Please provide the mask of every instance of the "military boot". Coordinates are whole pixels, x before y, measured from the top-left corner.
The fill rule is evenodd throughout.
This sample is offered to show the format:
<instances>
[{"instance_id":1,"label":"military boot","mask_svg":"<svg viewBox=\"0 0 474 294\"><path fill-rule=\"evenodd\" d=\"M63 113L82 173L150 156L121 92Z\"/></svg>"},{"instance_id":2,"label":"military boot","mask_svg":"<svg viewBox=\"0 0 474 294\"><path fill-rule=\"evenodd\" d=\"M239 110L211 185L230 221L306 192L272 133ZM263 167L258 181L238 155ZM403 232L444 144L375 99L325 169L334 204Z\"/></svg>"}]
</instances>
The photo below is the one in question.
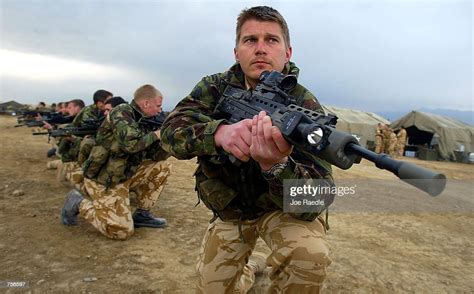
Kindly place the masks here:
<instances>
[{"instance_id":1,"label":"military boot","mask_svg":"<svg viewBox=\"0 0 474 294\"><path fill-rule=\"evenodd\" d=\"M140 209L136 209L136 210L133 214L132 218L134 223L134 227L136 228L143 227L158 228L162 228L166 227L167 223L167 221L163 218L157 218L152 215L150 211L148 211Z\"/></svg>"},{"instance_id":2,"label":"military boot","mask_svg":"<svg viewBox=\"0 0 474 294\"><path fill-rule=\"evenodd\" d=\"M61 213L61 218L64 225L76 225L77 223L77 215L79 214L79 210L80 204L84 199L80 192L74 189L73 188L66 196L65 202Z\"/></svg>"},{"instance_id":3,"label":"military boot","mask_svg":"<svg viewBox=\"0 0 474 294\"><path fill-rule=\"evenodd\" d=\"M48 158L52 157L56 155L56 148L52 148L47 151L47 156Z\"/></svg>"}]
</instances>

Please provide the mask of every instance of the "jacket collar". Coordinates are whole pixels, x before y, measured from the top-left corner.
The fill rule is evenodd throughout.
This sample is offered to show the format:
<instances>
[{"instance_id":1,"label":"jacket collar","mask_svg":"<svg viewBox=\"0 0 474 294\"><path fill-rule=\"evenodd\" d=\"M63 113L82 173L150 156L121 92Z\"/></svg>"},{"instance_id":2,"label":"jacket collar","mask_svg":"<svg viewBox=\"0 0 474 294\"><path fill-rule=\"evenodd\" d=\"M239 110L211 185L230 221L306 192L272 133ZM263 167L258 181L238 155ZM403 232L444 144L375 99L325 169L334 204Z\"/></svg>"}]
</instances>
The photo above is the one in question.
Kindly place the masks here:
<instances>
[{"instance_id":1,"label":"jacket collar","mask_svg":"<svg viewBox=\"0 0 474 294\"><path fill-rule=\"evenodd\" d=\"M239 63L235 63L225 74L224 80L225 79L227 83L240 88L245 89L245 76L241 67ZM299 72L299 68L292 62L287 62L289 63L286 63L282 73L286 75L289 74L295 75L298 79Z\"/></svg>"},{"instance_id":2,"label":"jacket collar","mask_svg":"<svg viewBox=\"0 0 474 294\"><path fill-rule=\"evenodd\" d=\"M141 117L146 117L146 116L142 111L139 106L135 101L136 100L132 100L130 103L130 105L134 111L134 113L136 117L137 120L143 118Z\"/></svg>"}]
</instances>

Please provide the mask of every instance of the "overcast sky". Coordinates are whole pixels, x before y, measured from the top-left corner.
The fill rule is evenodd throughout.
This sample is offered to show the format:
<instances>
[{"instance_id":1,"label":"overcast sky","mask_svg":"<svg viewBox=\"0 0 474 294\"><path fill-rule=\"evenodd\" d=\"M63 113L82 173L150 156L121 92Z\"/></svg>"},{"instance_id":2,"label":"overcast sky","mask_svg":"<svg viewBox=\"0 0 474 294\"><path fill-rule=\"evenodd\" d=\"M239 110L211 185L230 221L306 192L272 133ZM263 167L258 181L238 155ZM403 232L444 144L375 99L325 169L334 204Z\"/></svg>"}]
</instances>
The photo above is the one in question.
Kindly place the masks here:
<instances>
[{"instance_id":1,"label":"overcast sky","mask_svg":"<svg viewBox=\"0 0 474 294\"><path fill-rule=\"evenodd\" d=\"M35 103L41 100L48 103L80 98L91 104L94 90L102 88L130 100L135 89L144 83L151 83L160 89L165 97L165 109L170 109L191 91L193 87L203 76L224 71L234 63L235 18L243 8L258 5L268 5L278 9L288 22L293 50L292 60L301 68L299 82L312 91L323 104L371 111L410 110L424 107L472 110L473 92L472 1L426 1L207 1L94 1L1 0L0 101L16 100L23 103Z\"/></svg>"}]
</instances>

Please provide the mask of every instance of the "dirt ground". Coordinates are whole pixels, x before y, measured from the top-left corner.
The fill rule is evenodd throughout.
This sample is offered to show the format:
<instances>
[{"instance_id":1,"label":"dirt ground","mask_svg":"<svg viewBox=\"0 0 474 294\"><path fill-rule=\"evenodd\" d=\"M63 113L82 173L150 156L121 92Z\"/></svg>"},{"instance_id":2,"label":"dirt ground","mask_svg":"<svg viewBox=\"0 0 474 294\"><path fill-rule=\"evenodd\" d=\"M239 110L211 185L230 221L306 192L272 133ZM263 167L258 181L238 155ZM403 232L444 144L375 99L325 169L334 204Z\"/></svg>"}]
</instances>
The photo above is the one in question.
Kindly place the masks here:
<instances>
[{"instance_id":1,"label":"dirt ground","mask_svg":"<svg viewBox=\"0 0 474 294\"><path fill-rule=\"evenodd\" d=\"M53 170L46 170L46 152L49 147L46 136L31 136L31 128L13 128L16 119L9 117L0 117L0 153L2 157L0 168L0 288L0 292L65 293L193 293L195 279L195 263L201 239L212 214L201 204L195 207L197 202L192 175L196 165L195 160L181 161L170 159L173 164L173 173L153 212L169 221L168 228L159 230L142 228L128 241L115 241L107 239L83 221L73 228L60 224L59 214L68 188L58 183ZM370 293L401 292L472 293L474 289L473 226L474 220L474 165L442 162L428 162L415 159L406 159L411 162L443 172L449 178L446 191L438 197L431 197L400 181L388 172L377 169L372 163L365 161L347 171L335 168L334 172L337 183L355 183L359 189L354 197L338 197L330 210L328 239L330 243L332 263L329 268L325 289L327 293ZM252 293L263 293L270 280L264 275L258 279ZM27 282L27 288L17 289L5 287L8 281ZM14 190L22 190L25 195L15 196ZM269 251L262 242L258 250Z\"/></svg>"}]
</instances>

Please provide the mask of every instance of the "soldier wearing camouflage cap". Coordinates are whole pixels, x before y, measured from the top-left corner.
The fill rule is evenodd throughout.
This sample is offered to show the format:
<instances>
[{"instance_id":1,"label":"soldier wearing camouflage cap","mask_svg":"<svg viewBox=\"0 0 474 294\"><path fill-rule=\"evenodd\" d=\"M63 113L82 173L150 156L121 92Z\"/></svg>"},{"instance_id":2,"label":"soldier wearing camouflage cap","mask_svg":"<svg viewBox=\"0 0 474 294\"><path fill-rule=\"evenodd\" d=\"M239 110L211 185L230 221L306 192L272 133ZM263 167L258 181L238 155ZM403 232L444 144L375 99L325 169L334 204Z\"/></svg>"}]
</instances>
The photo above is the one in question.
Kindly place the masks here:
<instances>
[{"instance_id":1,"label":"soldier wearing camouflage cap","mask_svg":"<svg viewBox=\"0 0 474 294\"><path fill-rule=\"evenodd\" d=\"M321 178L329 186L333 185L330 165L316 157L310 157L294 149L283 137L278 128L272 126L271 119L263 112L253 118L230 124L224 120L215 118L214 111L228 84L243 89L253 89L258 84L260 74L266 70L274 70L287 74L298 74L299 70L290 60L292 52L287 24L278 11L265 5L243 10L237 19L236 42L234 53L237 62L226 72L204 77L195 87L190 94L181 101L165 122L162 131L163 148L179 159L189 159L197 156L199 165L195 173L198 196L214 214L203 240L197 264L198 278L198 293L230 293L238 286L242 276L247 270L247 263L255 246L258 236L262 238L273 252L266 258L266 264L271 267L270 278L272 282L270 291L290 293L318 293L326 276L326 267L330 264L329 249L325 236L325 222L320 215L324 210L309 213L291 214L283 212L283 180L293 178ZM302 106L323 113L321 106L314 96L299 83L290 93ZM229 154L240 160L240 164L235 164L229 158Z\"/></svg>"},{"instance_id":2,"label":"soldier wearing camouflage cap","mask_svg":"<svg viewBox=\"0 0 474 294\"><path fill-rule=\"evenodd\" d=\"M160 146L160 130L153 131L140 123L143 119L154 116L161 112L162 95L153 85L145 85L135 90L134 99L130 104L124 103L118 105L111 110L99 129L96 136L96 143L88 158L83 164L84 180L83 190L92 200L85 199L78 190L73 190L68 193L61 215L63 224L68 225L76 225L78 214L108 238L123 240L129 238L134 232L134 228L143 227L162 228L166 226L166 219L154 217L150 211L155 204L165 185L171 166L163 160L170 156ZM129 192L134 191L137 196L137 209L132 215L130 207Z\"/></svg>"}]
</instances>

